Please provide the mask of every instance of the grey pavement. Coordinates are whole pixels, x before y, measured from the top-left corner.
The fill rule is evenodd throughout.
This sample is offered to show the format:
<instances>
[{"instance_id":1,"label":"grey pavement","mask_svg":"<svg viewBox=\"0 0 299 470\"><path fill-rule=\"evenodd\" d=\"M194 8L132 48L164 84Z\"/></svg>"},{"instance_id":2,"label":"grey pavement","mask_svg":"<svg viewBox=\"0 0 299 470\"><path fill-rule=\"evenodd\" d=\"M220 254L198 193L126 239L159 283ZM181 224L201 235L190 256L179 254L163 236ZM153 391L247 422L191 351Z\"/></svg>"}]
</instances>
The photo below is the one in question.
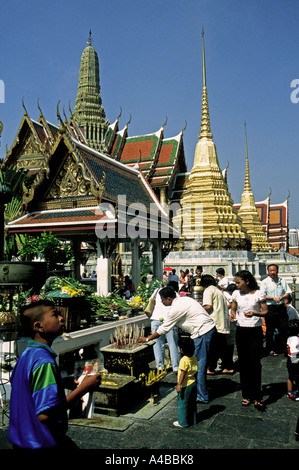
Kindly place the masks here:
<instances>
[{"instance_id":1,"label":"grey pavement","mask_svg":"<svg viewBox=\"0 0 299 470\"><path fill-rule=\"evenodd\" d=\"M146 414L140 405L141 411L134 411L110 419L117 425L112 429L104 429L100 427L81 426L69 424L68 436L82 449L102 449L102 455L111 455L111 451L115 451L119 456L124 451L139 449L144 452L154 450L162 452L182 452L186 455L193 455L192 451L207 449L278 449L282 450L299 449L299 444L294 435L299 414L299 402L290 401L286 397L286 382L287 378L286 359L281 353L278 357L269 356L262 359L263 400L266 404L266 411L260 412L251 405L247 407L241 407L241 395L238 372L232 375L222 375L208 376L208 384L210 392L210 404L197 404L197 413L198 423L191 427L182 429L174 427L173 423L177 418L177 408L175 387L176 375L173 371L163 379L162 389L167 391L166 396L159 402L146 406L155 410ZM7 436L8 427L7 422L0 427L0 449L11 449Z\"/></svg>"}]
</instances>

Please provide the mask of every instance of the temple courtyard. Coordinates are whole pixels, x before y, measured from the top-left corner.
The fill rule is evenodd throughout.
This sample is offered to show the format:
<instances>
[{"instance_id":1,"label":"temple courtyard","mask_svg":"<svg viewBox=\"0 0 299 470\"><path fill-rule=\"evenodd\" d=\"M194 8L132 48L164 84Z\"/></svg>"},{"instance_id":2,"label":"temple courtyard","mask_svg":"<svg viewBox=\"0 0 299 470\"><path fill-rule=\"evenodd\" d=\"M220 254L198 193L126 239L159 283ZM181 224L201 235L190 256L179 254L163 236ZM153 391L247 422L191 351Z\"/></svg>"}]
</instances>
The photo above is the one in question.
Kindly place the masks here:
<instances>
[{"instance_id":1,"label":"temple courtyard","mask_svg":"<svg viewBox=\"0 0 299 470\"><path fill-rule=\"evenodd\" d=\"M149 464L160 458L160 463L167 463L165 459L183 459L182 463L197 464L203 450L214 449L220 450L231 449L239 450L276 449L284 450L299 449L299 443L296 439L294 433L299 415L299 402L286 400L286 382L287 378L286 359L282 353L276 357L270 356L262 358L262 368L263 399L266 404L266 411L261 413L251 405L245 408L241 406L241 392L238 372L232 375L217 375L207 377L210 391L210 404L197 404L197 413L198 423L193 427L182 429L174 427L172 423L177 419L177 409L175 385L176 381L176 374L170 371L162 381L160 387L161 397L154 403L144 400L124 414L113 416L106 414L96 414L91 420L70 420L68 435L82 450L100 450L98 454L99 462L107 464L125 463L134 466ZM5 415L4 423L0 428L0 450L12 449L8 439L8 419ZM131 462L122 460L125 456L137 459Z\"/></svg>"}]
</instances>

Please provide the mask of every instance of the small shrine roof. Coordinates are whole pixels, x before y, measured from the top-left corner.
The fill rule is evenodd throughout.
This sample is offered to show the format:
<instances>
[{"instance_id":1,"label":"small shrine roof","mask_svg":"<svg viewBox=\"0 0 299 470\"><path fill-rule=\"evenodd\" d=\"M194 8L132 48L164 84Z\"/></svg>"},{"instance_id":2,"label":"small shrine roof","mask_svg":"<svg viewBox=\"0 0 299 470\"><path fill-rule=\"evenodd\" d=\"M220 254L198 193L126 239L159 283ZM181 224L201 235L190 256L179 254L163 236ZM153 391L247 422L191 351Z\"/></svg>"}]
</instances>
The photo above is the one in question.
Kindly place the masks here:
<instances>
[{"instance_id":1,"label":"small shrine roof","mask_svg":"<svg viewBox=\"0 0 299 470\"><path fill-rule=\"evenodd\" d=\"M49 230L53 231L77 231L80 227L85 229L94 228L95 224L102 222L108 223L111 222L115 222L115 218L111 216L109 212L102 211L98 206L96 207L89 207L77 209L60 209L54 210L36 211L25 215L15 220L8 223L8 228L11 233L16 232L40 232Z\"/></svg>"},{"instance_id":2,"label":"small shrine roof","mask_svg":"<svg viewBox=\"0 0 299 470\"><path fill-rule=\"evenodd\" d=\"M125 195L128 204L138 202L143 204L148 207L154 202L159 205L161 205L151 189L142 176L139 171L125 165L121 162L116 161L105 155L101 154L78 142L75 142L76 148L84 162L94 177L97 182L100 182L105 172L106 176L104 198L116 201L119 195Z\"/></svg>"}]
</instances>

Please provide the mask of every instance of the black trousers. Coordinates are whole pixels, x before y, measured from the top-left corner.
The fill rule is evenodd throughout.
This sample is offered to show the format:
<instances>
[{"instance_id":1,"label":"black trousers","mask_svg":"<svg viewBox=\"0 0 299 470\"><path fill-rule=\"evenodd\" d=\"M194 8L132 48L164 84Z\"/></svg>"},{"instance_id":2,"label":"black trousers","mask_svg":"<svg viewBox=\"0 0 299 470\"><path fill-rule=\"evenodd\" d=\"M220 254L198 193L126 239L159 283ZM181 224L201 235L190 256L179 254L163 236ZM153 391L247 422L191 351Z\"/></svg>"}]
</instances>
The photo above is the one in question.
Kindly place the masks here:
<instances>
[{"instance_id":1,"label":"black trousers","mask_svg":"<svg viewBox=\"0 0 299 470\"><path fill-rule=\"evenodd\" d=\"M262 369L261 362L263 339L262 326L252 327L243 327L237 326L236 331L236 343L238 354L240 377L240 381L243 398L253 400L261 400L261 371Z\"/></svg>"},{"instance_id":2,"label":"black trousers","mask_svg":"<svg viewBox=\"0 0 299 470\"><path fill-rule=\"evenodd\" d=\"M208 364L208 368L210 371L214 371L216 369L217 365L218 359L224 360L225 356L227 342L227 338L228 334L223 334L216 331L213 336L211 340L210 347L208 355L208 359L207 364Z\"/></svg>"},{"instance_id":3,"label":"black trousers","mask_svg":"<svg viewBox=\"0 0 299 470\"><path fill-rule=\"evenodd\" d=\"M274 351L276 349L274 343L274 332L276 328L279 333L283 352L286 352L286 344L288 335L287 330L288 317L286 308L284 304L278 304L276 305L268 305L268 313L265 317L266 327L266 353L270 353L270 351ZM279 352L278 350L274 352Z\"/></svg>"}]
</instances>

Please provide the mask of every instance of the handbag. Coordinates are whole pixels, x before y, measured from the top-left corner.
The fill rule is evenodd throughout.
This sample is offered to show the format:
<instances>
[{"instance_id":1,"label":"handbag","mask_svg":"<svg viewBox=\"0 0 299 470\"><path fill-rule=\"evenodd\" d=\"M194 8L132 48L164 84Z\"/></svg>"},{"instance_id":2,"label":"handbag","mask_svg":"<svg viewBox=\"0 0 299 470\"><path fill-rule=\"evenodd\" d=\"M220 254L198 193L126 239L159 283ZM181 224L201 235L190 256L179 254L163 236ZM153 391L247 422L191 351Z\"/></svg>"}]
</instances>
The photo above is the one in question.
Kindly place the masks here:
<instances>
[{"instance_id":1,"label":"handbag","mask_svg":"<svg viewBox=\"0 0 299 470\"><path fill-rule=\"evenodd\" d=\"M154 296L150 298L148 303L144 311L149 318L150 318L154 310L156 301L156 296L158 292L159 289L158 288Z\"/></svg>"}]
</instances>

